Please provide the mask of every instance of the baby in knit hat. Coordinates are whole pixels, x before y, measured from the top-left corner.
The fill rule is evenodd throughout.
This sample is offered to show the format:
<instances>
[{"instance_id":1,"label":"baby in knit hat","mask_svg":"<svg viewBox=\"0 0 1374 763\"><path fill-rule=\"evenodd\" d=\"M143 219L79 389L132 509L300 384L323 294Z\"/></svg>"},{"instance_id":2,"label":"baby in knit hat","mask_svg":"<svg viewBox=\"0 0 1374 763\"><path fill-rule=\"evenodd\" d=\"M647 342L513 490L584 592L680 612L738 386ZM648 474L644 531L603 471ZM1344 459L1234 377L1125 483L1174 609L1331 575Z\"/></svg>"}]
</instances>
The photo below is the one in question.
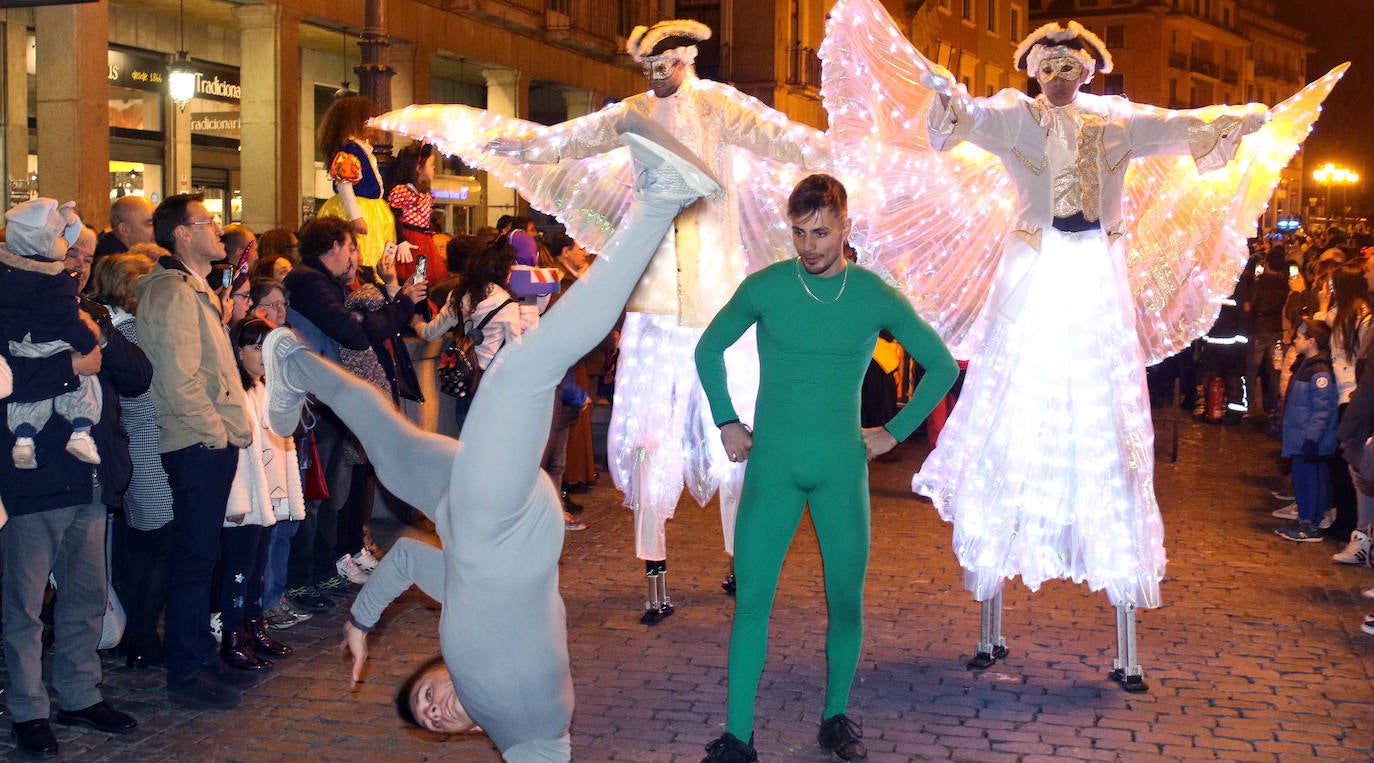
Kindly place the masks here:
<instances>
[{"instance_id":1,"label":"baby in knit hat","mask_svg":"<svg viewBox=\"0 0 1374 763\"><path fill-rule=\"evenodd\" d=\"M81 317L78 296L79 276L64 265L67 251L76 241L82 227L72 201L59 207L57 200L41 197L16 205L6 212L5 244L0 247L0 320L11 357L43 358L74 350L84 356L97 347L100 338ZM17 440L11 453L16 468L37 469L34 436L45 427L54 413L71 424L73 430L66 445L66 451L84 463L101 463L91 431L102 410L101 388L93 376L77 376L78 386L53 398L31 402L10 402L7 406L7 425Z\"/></svg>"}]
</instances>

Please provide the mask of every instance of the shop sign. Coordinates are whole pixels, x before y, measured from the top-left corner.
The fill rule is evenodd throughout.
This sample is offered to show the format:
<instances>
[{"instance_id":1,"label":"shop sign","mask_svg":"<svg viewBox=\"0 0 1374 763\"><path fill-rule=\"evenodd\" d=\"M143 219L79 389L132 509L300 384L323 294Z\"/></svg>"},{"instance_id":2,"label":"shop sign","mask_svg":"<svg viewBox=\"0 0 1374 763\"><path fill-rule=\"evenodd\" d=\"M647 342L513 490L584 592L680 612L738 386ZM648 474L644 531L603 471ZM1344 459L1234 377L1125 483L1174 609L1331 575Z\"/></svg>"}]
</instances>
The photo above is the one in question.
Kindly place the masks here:
<instances>
[{"instance_id":1,"label":"shop sign","mask_svg":"<svg viewBox=\"0 0 1374 763\"><path fill-rule=\"evenodd\" d=\"M112 49L107 51L107 79L110 85L136 90L166 92L167 61L160 57Z\"/></svg>"},{"instance_id":2,"label":"shop sign","mask_svg":"<svg viewBox=\"0 0 1374 763\"><path fill-rule=\"evenodd\" d=\"M107 53L108 70L107 79L110 85L142 91L166 92L168 61L162 56L119 49L109 49ZM238 69L231 67L197 61L192 61L197 76L194 97L218 101L237 103L241 100L241 85Z\"/></svg>"},{"instance_id":3,"label":"shop sign","mask_svg":"<svg viewBox=\"0 0 1374 763\"><path fill-rule=\"evenodd\" d=\"M197 133L214 134L237 139L241 128L240 112L236 111L221 111L217 112L192 112L190 120L190 129Z\"/></svg>"}]
</instances>

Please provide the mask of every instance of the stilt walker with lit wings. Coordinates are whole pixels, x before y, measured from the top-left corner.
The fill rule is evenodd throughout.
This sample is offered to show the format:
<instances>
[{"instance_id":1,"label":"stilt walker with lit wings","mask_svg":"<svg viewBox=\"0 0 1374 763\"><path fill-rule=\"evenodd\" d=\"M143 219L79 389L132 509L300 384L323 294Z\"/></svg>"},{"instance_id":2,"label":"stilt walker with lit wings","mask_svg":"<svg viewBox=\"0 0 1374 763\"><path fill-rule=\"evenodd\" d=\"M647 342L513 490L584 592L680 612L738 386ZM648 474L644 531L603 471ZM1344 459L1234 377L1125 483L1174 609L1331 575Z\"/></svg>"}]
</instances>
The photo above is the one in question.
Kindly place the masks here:
<instances>
[{"instance_id":1,"label":"stilt walker with lit wings","mask_svg":"<svg viewBox=\"0 0 1374 763\"><path fill-rule=\"evenodd\" d=\"M1111 72L1112 58L1099 38L1076 23L1043 25L1019 45L1012 63L1035 78L1043 92L1034 98L1013 90L972 98L950 73L914 50L876 0L840 0L831 12L822 51L824 97L836 167L852 172L853 241L863 263L892 277L960 357L971 361L964 389L936 449L913 479L913 489L929 497L954 530L954 546L968 588L982 605L982 632L970 669L986 668L1007 653L1001 630L1001 594L1005 581L1018 577L1034 592L1046 580L1069 579L1106 592L1117 613L1117 654L1111 675L1128 691L1147 690L1135 648L1135 609L1158 607L1165 564L1162 523L1153 487L1153 435L1143 368L1183 348L1208 329L1246 262L1246 244L1282 170L1310 130L1322 101L1345 69L1341 66L1271 111L1257 104L1172 111L1078 91L1096 72Z\"/></svg>"},{"instance_id":2,"label":"stilt walker with lit wings","mask_svg":"<svg viewBox=\"0 0 1374 763\"><path fill-rule=\"evenodd\" d=\"M569 235L590 251L598 251L620 223L632 197L629 158L616 133L625 119L654 122L696 153L721 181L722 190L680 213L629 301L622 330L608 453L612 475L634 514L636 555L645 562L648 592L642 623L655 624L674 611L666 587L666 521L672 517L684 486L702 506L719 490L725 551L733 555L734 522L744 465L730 462L721 445L691 355L703 330L746 275L788 255L791 239L784 212L787 195L802 173L830 168L827 138L817 130L788 121L785 116L729 86L695 77L696 43L711 37L709 28L691 20L672 20L634 30L626 49L643 68L651 89L581 118L547 127L461 106L413 106L381 116L375 123L384 129L426 141L516 188L531 205L561 219ZM728 352L732 397L744 421L751 424L759 370L751 336Z\"/></svg>"}]
</instances>

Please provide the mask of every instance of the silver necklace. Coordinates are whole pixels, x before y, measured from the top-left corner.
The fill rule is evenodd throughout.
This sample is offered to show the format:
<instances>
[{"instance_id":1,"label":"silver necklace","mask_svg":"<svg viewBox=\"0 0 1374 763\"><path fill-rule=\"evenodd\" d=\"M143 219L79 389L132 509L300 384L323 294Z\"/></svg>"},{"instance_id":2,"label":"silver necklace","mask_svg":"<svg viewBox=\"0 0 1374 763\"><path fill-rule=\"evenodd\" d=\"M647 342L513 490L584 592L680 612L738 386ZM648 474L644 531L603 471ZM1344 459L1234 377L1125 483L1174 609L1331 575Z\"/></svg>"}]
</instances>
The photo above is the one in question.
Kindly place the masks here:
<instances>
[{"instance_id":1,"label":"silver necklace","mask_svg":"<svg viewBox=\"0 0 1374 763\"><path fill-rule=\"evenodd\" d=\"M842 283L839 291L835 297L828 301L823 300L815 295L807 285L803 277L801 260L800 256L795 259L798 279L806 293L816 302L822 304L832 304L838 301L842 296L847 285L848 267L847 261L842 269L843 271Z\"/></svg>"}]
</instances>

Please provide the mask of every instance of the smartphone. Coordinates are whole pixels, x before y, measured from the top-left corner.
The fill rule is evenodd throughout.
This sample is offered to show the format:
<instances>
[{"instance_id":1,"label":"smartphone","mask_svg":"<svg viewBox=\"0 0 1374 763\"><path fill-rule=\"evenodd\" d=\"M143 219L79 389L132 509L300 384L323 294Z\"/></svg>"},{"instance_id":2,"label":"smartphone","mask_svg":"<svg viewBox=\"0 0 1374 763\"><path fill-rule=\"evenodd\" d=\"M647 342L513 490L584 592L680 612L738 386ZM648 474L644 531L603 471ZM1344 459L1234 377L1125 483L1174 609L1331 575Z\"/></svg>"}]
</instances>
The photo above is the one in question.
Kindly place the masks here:
<instances>
[{"instance_id":1,"label":"smartphone","mask_svg":"<svg viewBox=\"0 0 1374 763\"><path fill-rule=\"evenodd\" d=\"M416 283L424 282L427 278L427 255L419 255L416 259L413 281Z\"/></svg>"},{"instance_id":2,"label":"smartphone","mask_svg":"<svg viewBox=\"0 0 1374 763\"><path fill-rule=\"evenodd\" d=\"M232 287L234 272L232 269L226 269L223 271L222 288L227 290Z\"/></svg>"},{"instance_id":3,"label":"smartphone","mask_svg":"<svg viewBox=\"0 0 1374 763\"><path fill-rule=\"evenodd\" d=\"M1288 273L1290 279L1298 276L1299 272L1299 267L1295 264L1289 263Z\"/></svg>"}]
</instances>

